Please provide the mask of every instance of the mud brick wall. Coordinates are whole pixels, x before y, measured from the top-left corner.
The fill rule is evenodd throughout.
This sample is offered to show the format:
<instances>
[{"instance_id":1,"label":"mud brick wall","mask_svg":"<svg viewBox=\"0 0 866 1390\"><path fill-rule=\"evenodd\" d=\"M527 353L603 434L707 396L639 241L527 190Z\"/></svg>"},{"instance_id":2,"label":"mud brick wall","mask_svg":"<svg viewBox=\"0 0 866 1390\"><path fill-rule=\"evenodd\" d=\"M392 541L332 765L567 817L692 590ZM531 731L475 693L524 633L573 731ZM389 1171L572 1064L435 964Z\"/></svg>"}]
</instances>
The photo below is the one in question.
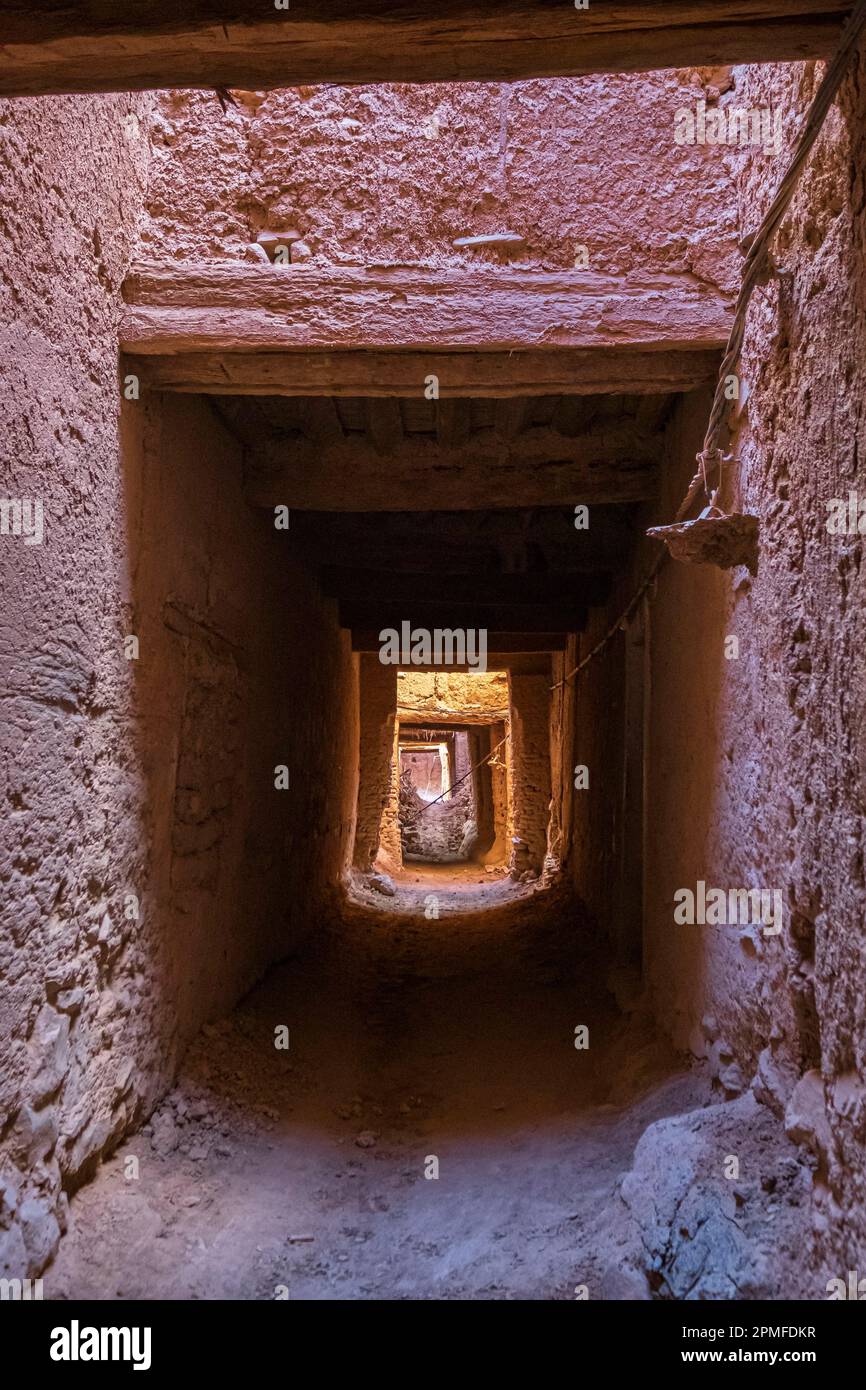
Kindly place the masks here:
<instances>
[{"instance_id":1,"label":"mud brick wall","mask_svg":"<svg viewBox=\"0 0 866 1390\"><path fill-rule=\"evenodd\" d=\"M395 719L397 676L396 668L382 664L374 652L360 655L360 738L358 749L359 782L357 824L355 833L354 864L361 869L369 868L379 849L383 812L390 796L393 755L397 733Z\"/></svg>"},{"instance_id":2,"label":"mud brick wall","mask_svg":"<svg viewBox=\"0 0 866 1390\"><path fill-rule=\"evenodd\" d=\"M510 862L513 869L541 871L547 847L547 835L551 790L550 734L550 679L543 675L525 675L512 672L509 678L511 705L513 814L513 835L521 841L521 845L513 846Z\"/></svg>"},{"instance_id":3,"label":"mud brick wall","mask_svg":"<svg viewBox=\"0 0 866 1390\"><path fill-rule=\"evenodd\" d=\"M264 968L313 927L345 864L355 816L356 669L333 610L290 557L290 532L277 533L269 516L244 506L238 447L204 401L124 398L117 354L118 292L132 252L149 172L149 98L117 96L0 103L3 397L2 495L40 500L45 521L41 545L10 535L0 540L2 575L2 926L0 944L0 1274L20 1277L40 1271L56 1248L70 1192L149 1110L171 1082L184 1049L206 1019L228 1009ZM275 765L288 766L290 789L274 788Z\"/></svg>"}]
</instances>

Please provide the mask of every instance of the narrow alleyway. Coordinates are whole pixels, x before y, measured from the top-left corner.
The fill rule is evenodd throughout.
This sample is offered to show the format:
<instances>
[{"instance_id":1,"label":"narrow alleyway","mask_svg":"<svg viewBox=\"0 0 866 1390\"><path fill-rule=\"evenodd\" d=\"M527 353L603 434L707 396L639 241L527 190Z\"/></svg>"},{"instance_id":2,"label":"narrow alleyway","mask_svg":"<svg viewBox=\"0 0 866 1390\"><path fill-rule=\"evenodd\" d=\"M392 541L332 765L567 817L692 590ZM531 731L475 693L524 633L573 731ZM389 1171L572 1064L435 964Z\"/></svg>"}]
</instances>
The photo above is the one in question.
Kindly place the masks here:
<instances>
[{"instance_id":1,"label":"narrow alleyway","mask_svg":"<svg viewBox=\"0 0 866 1390\"><path fill-rule=\"evenodd\" d=\"M600 977L603 967L543 893L524 894L500 909L425 920L418 911L422 889L405 888L387 916L358 905L325 932L315 952L276 968L230 1017L206 1028L187 1057L179 1083L144 1131L126 1143L72 1203L72 1225L47 1284L53 1298L250 1299L573 1299L579 1285L593 1298L648 1298L651 1286L632 1263L634 1236L618 1186L639 1137L653 1121L707 1102L707 1078L685 1067L644 1021L623 1018ZM273 1048L274 1029L289 1026L290 1051ZM589 1027L589 1050L575 1049L575 1028ZM457 870L454 897L465 892L465 870ZM132 1156L138 1159L138 1178L125 1177ZM438 1159L438 1179L424 1176Z\"/></svg>"},{"instance_id":2,"label":"narrow alleyway","mask_svg":"<svg viewBox=\"0 0 866 1390\"><path fill-rule=\"evenodd\" d=\"M721 1302L866 1296L866 0L726 0L722 3L512 0L503 5L173 3L0 3L0 1299L80 1300L555 1300Z\"/></svg>"}]
</instances>

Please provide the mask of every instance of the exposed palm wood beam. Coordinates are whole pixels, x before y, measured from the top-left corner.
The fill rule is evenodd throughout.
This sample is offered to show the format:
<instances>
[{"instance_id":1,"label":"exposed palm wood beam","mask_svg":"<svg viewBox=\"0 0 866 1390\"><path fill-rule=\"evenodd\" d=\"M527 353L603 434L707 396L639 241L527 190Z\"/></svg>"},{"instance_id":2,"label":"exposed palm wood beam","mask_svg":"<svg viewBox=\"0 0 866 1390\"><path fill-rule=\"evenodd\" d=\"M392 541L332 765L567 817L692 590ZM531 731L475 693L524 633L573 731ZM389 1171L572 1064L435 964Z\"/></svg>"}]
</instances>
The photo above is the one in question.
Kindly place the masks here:
<instances>
[{"instance_id":1,"label":"exposed palm wood beam","mask_svg":"<svg viewBox=\"0 0 866 1390\"><path fill-rule=\"evenodd\" d=\"M0 95L217 86L259 88L321 83L486 81L684 66L792 60L826 56L836 45L842 20L851 7L836 0L693 0L595 0L583 11L561 0L500 0L495 6L476 0L371 0L305 0L284 10L262 0L83 0L47 5L27 0L0 0L0 31L3 43Z\"/></svg>"}]
</instances>

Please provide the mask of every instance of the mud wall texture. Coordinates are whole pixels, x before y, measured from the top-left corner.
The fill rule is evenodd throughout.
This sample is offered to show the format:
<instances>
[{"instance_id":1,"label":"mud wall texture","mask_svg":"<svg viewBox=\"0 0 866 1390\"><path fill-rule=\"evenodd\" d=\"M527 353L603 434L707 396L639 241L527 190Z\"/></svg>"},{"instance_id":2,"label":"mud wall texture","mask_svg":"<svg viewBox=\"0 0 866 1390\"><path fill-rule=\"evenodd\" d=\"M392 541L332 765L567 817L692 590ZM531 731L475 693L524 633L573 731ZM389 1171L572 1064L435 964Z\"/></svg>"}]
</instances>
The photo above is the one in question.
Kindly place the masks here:
<instances>
[{"instance_id":1,"label":"mud wall texture","mask_svg":"<svg viewBox=\"0 0 866 1390\"><path fill-rule=\"evenodd\" d=\"M569 861L576 892L590 910L592 919L612 942L620 928L615 915L620 840L624 710L622 641L618 638L581 672L572 685L574 706L573 783L573 833ZM617 612L622 612L631 597L632 578L619 584L611 599L609 613L593 608L585 631L580 634L576 656L579 661L601 640Z\"/></svg>"},{"instance_id":2,"label":"mud wall texture","mask_svg":"<svg viewBox=\"0 0 866 1390\"><path fill-rule=\"evenodd\" d=\"M575 711L574 682L570 678L577 663L578 638L576 634L569 634L565 652L552 654L551 661L550 745L552 799L548 837L548 854L562 869L568 865L574 832L573 801L576 780L574 758L574 715Z\"/></svg>"},{"instance_id":3,"label":"mud wall texture","mask_svg":"<svg viewBox=\"0 0 866 1390\"><path fill-rule=\"evenodd\" d=\"M129 261L144 197L149 151L137 131L149 122L149 98L114 96L102 98L56 98L0 103L0 350L3 359L1 496L42 505L42 543L0 535L2 758L2 925L0 955L0 1271L17 1276L40 1269L55 1247L66 1214L59 1173L79 1171L124 1124L129 1075L135 1067L123 1035L125 1003L115 977L117 958L134 927L123 921L122 892L139 877L142 785L131 727L135 678L123 655L127 528L118 436L120 405L116 345L118 290ZM90 1073L99 1055L100 1080Z\"/></svg>"},{"instance_id":4,"label":"mud wall texture","mask_svg":"<svg viewBox=\"0 0 866 1390\"><path fill-rule=\"evenodd\" d=\"M379 851L383 813L391 795L392 765L398 732L395 717L398 678L396 668L381 664L376 653L362 653L359 658L360 726L357 769L358 787L357 815L354 850L354 863L359 869L368 870Z\"/></svg>"},{"instance_id":5,"label":"mud wall texture","mask_svg":"<svg viewBox=\"0 0 866 1390\"><path fill-rule=\"evenodd\" d=\"M333 608L292 556L292 529L276 529L273 514L244 504L239 449L205 398L158 397L126 412L133 417L124 456L132 530L130 537L132 628L141 634L141 659L136 663L139 761L146 779L150 890L160 933L149 942L148 957L167 956L167 1012L173 1031L158 1050L170 1067L206 1019L227 1009L269 963L298 943L344 869L354 823L357 698L348 635L338 629Z\"/></svg>"},{"instance_id":6,"label":"mud wall texture","mask_svg":"<svg viewBox=\"0 0 866 1390\"><path fill-rule=\"evenodd\" d=\"M399 819L400 778L399 773L399 748L400 726L395 718L391 734L390 752L385 783L385 800L380 812L379 827L379 849L375 864L387 873L398 871L402 866L402 843Z\"/></svg>"},{"instance_id":7,"label":"mud wall texture","mask_svg":"<svg viewBox=\"0 0 866 1390\"><path fill-rule=\"evenodd\" d=\"M493 755L489 766L490 774L491 817L494 834L493 841L487 849L483 849L479 856L481 863L491 865L507 862L511 847L510 841L512 826L511 820L512 808L509 790L509 772L510 762L507 745L501 746L508 732L505 720L491 725L489 733L489 750Z\"/></svg>"},{"instance_id":8,"label":"mud wall texture","mask_svg":"<svg viewBox=\"0 0 866 1390\"><path fill-rule=\"evenodd\" d=\"M648 735L645 756L644 969L656 1013L677 1046L704 1056L716 1040L705 1035L702 1019L724 1019L722 1045L733 1049L737 1061L724 1073L728 1089L735 1093L747 1084L756 1064L767 1017L759 1002L769 939L753 928L676 923L674 917L677 891L688 888L696 892L698 880L723 889L760 886L756 865L746 862L755 842L749 826L739 820L748 805L755 769L748 755L735 768L725 756L734 728L755 691L734 693L729 684L736 662L725 660L725 639L728 634L754 640L745 623L740 631L733 612L748 580L747 572L666 564L649 607L650 666ZM658 515L673 516L691 479L710 403L702 392L684 402L667 432L668 464ZM640 560L644 566L654 552L644 545Z\"/></svg>"},{"instance_id":9,"label":"mud wall texture","mask_svg":"<svg viewBox=\"0 0 866 1390\"><path fill-rule=\"evenodd\" d=\"M758 580L732 596L745 659L734 665L721 746L737 771L752 773L735 818L731 776L720 815L724 834L742 825L741 851L755 874L784 888L786 913L780 951L767 963L768 998L783 984L785 1044L765 1033L770 1065L786 1045L800 1068L816 1068L826 1110L806 1115L814 1088L802 1086L789 1105L788 1124L808 1137L820 1160L815 1225L818 1251L847 1270L866 1257L866 952L866 877L864 871L866 788L863 711L866 703L866 618L861 534L830 534L828 503L863 488L866 426L866 59L861 47L859 64L833 112L778 240L778 259L794 275L772 282L751 315L743 373L752 390L740 436L743 505L763 517L762 561ZM754 70L743 81L750 103L767 103L801 119L820 71L813 66ZM744 160L740 176L741 224L750 229L774 191L763 164ZM746 689L751 691L750 719L742 720Z\"/></svg>"},{"instance_id":10,"label":"mud wall texture","mask_svg":"<svg viewBox=\"0 0 866 1390\"><path fill-rule=\"evenodd\" d=\"M537 876L543 867L547 846L551 796L550 676L511 672L509 676L511 707L511 763L514 830L509 865L513 874L531 873Z\"/></svg>"},{"instance_id":11,"label":"mud wall texture","mask_svg":"<svg viewBox=\"0 0 866 1390\"><path fill-rule=\"evenodd\" d=\"M494 671L477 674L466 674L441 671L433 672L399 671L397 678L397 705L399 717L403 720L416 723L430 721L435 724L440 720L458 718L461 723L487 722L508 716L508 677L505 671Z\"/></svg>"},{"instance_id":12,"label":"mud wall texture","mask_svg":"<svg viewBox=\"0 0 866 1390\"><path fill-rule=\"evenodd\" d=\"M490 725L470 729L468 739L469 763L474 770L471 780L474 786L474 809L475 831L473 854L481 862L495 862L487 857L498 839L503 844L505 826L504 814L496 821L497 802L494 795L493 780L505 772L504 766L490 766L490 755L505 733L494 733L499 725ZM506 750L499 748L493 759L497 764L503 762L499 755ZM500 851L499 859L504 858Z\"/></svg>"},{"instance_id":13,"label":"mud wall texture","mask_svg":"<svg viewBox=\"0 0 866 1390\"><path fill-rule=\"evenodd\" d=\"M812 1258L837 1277L866 1257L864 1146L866 1138L866 992L864 839L866 799L863 710L866 693L866 611L859 524L828 530L832 500L862 493L866 413L866 63L861 63L832 113L777 240L777 260L788 273L757 293L751 309L741 375L748 398L737 414L734 444L739 460L726 501L762 518L759 575L667 566L651 609L651 709L647 769L646 972L657 1016L680 1044L707 1055L721 1096L731 1097L748 1085L783 1118L789 1134L811 1150L815 1166ZM700 879L710 886L778 891L783 906L782 931L772 936L756 925L678 926L673 921L673 894ZM788 151L821 71L812 65L754 68L736 74L747 105L780 111ZM774 190L784 161L738 151L741 231L753 231ZM704 423L686 407L669 454L678 494L694 469L694 440Z\"/></svg>"},{"instance_id":14,"label":"mud wall texture","mask_svg":"<svg viewBox=\"0 0 866 1390\"><path fill-rule=\"evenodd\" d=\"M214 93L163 93L152 126L154 173L141 251L152 258L241 259L260 230L295 231L304 241L300 255L319 263L362 265L385 261L461 265L500 257L496 251L454 248L455 238L512 231L525 240L506 254L514 261L541 268L570 268L583 259L595 271L626 273L634 268L686 272L715 283L729 283L736 266L733 207L725 166L706 161L706 150L677 146L672 137L675 113L685 101L716 92L712 75L671 71L648 75L528 81L511 84L385 85L364 88L312 87L237 96L239 104L224 115Z\"/></svg>"},{"instance_id":15,"label":"mud wall texture","mask_svg":"<svg viewBox=\"0 0 866 1390\"><path fill-rule=\"evenodd\" d=\"M27 503L43 534L2 534L2 925L0 951L0 1272L15 1278L39 1272L51 1256L66 1218L66 1195L155 1103L200 1024L229 1007L269 961L290 949L344 866L354 817L355 677L346 634L290 554L291 532L276 533L271 515L244 507L237 449L207 405L187 399L124 400L115 344L120 287L133 248L148 172L149 98L111 97L0 104L0 178L4 368L2 498ZM287 766L289 788L275 788L276 765Z\"/></svg>"}]
</instances>

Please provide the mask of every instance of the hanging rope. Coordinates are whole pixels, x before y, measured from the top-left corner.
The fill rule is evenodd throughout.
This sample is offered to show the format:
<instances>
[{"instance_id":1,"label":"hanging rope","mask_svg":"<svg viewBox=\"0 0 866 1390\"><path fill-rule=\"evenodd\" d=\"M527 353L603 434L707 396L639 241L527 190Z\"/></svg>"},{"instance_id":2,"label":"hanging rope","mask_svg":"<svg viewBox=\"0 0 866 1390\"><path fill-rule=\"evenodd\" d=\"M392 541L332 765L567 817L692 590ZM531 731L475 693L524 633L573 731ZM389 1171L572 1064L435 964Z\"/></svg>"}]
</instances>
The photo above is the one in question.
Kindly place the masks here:
<instances>
[{"instance_id":1,"label":"hanging rope","mask_svg":"<svg viewBox=\"0 0 866 1390\"><path fill-rule=\"evenodd\" d=\"M570 682L606 648L620 630L627 626L645 596L654 583L660 571L670 556L663 550L657 557L645 578L628 605L596 645L578 664L570 673L549 688L554 690Z\"/></svg>"},{"instance_id":2,"label":"hanging rope","mask_svg":"<svg viewBox=\"0 0 866 1390\"><path fill-rule=\"evenodd\" d=\"M713 506L719 490L722 466L730 460L722 453L720 442L727 407L726 384L739 360L744 339L749 304L755 288L769 278L770 266L769 255L770 245L792 201L801 172L822 128L827 115L852 62L857 45L866 27L866 0L858 0L844 28L841 41L809 110L792 159L758 231L745 239L747 251L741 274L741 285L735 304L733 322L720 370L703 447L697 457L699 466L676 515L677 523L686 519L702 489L709 504ZM662 550L626 608L595 646L567 676L550 688L554 690L570 682L598 656L629 621L652 586L669 556ZM711 493L708 472L717 468L720 477Z\"/></svg>"}]
</instances>

